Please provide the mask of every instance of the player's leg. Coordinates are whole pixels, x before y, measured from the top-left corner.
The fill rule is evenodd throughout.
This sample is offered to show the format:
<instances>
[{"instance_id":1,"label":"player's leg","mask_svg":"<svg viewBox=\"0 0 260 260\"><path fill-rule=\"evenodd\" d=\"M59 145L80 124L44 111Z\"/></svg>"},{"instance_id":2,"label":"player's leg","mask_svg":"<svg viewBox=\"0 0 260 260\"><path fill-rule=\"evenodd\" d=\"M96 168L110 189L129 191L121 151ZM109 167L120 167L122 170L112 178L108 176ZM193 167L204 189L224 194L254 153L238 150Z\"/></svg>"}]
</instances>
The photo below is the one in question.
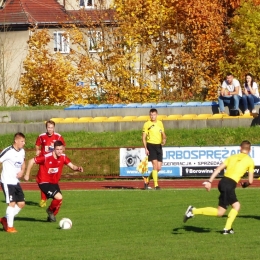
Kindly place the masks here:
<instances>
[{"instance_id":1,"label":"player's leg","mask_svg":"<svg viewBox=\"0 0 260 260\"><path fill-rule=\"evenodd\" d=\"M25 205L25 197L22 189L19 183L16 186L15 198L16 202L15 206L14 207L14 216L16 216L21 210Z\"/></svg>"},{"instance_id":2,"label":"player's leg","mask_svg":"<svg viewBox=\"0 0 260 260\"><path fill-rule=\"evenodd\" d=\"M41 199L39 203L39 206L42 207L46 207L47 199L46 195L41 191L40 190L41 195Z\"/></svg>"},{"instance_id":3,"label":"player's leg","mask_svg":"<svg viewBox=\"0 0 260 260\"><path fill-rule=\"evenodd\" d=\"M155 183L155 188L156 190L160 190L161 188L159 187L158 180L158 174L162 167L163 155L162 145L160 143L159 145L157 144L155 148L156 149L156 153L157 163L155 174L156 174L157 180Z\"/></svg>"},{"instance_id":4,"label":"player's leg","mask_svg":"<svg viewBox=\"0 0 260 260\"><path fill-rule=\"evenodd\" d=\"M60 193L58 185L54 184L46 183L38 183L38 185L41 191L45 194L47 199L51 198L54 199L55 194ZM48 213L47 221L50 222L56 222L56 219L54 214L52 210L49 206L46 210L47 215Z\"/></svg>"},{"instance_id":5,"label":"player's leg","mask_svg":"<svg viewBox=\"0 0 260 260\"><path fill-rule=\"evenodd\" d=\"M234 185L230 185L230 188L227 193L227 199L230 205L232 205L232 208L229 213L228 216L225 227L223 231L223 234L233 234L234 232L232 228L232 225L237 216L240 209L240 204L236 196L235 190L236 186L233 184Z\"/></svg>"},{"instance_id":6,"label":"player's leg","mask_svg":"<svg viewBox=\"0 0 260 260\"><path fill-rule=\"evenodd\" d=\"M5 231L13 233L13 232L17 232L15 228L14 227L14 216L16 215L25 204L24 201L24 195L19 183L16 185L5 184L1 183L2 188L5 196L6 202L8 205L6 209L6 213L5 217L1 218L1 224L2 224ZM16 201L21 201L21 208L18 205L16 205Z\"/></svg>"},{"instance_id":7,"label":"player's leg","mask_svg":"<svg viewBox=\"0 0 260 260\"><path fill-rule=\"evenodd\" d=\"M152 171L154 182L154 186L156 190L160 190L160 188L158 182L158 174L161 169L162 165L162 159L163 155L162 146L157 144L154 148L156 152L156 160L154 160L152 161L153 167L153 173Z\"/></svg>"},{"instance_id":8,"label":"player's leg","mask_svg":"<svg viewBox=\"0 0 260 260\"><path fill-rule=\"evenodd\" d=\"M63 199L62 195L59 191L54 197L49 208L51 212L52 211L54 215L55 217L58 213L62 203L62 199Z\"/></svg>"},{"instance_id":9,"label":"player's leg","mask_svg":"<svg viewBox=\"0 0 260 260\"><path fill-rule=\"evenodd\" d=\"M153 144L147 143L147 148L149 152L148 159L149 162L152 162L152 160L156 159L156 154L154 149ZM149 189L149 186L148 186L151 179L153 179L153 170L145 180L144 178L144 187L145 189Z\"/></svg>"},{"instance_id":10,"label":"player's leg","mask_svg":"<svg viewBox=\"0 0 260 260\"><path fill-rule=\"evenodd\" d=\"M55 217L59 211L60 207L62 203L62 195L58 184L42 183L44 184L39 184L40 189L44 192L47 197L47 198L51 198L53 199L50 205L47 209L46 211L48 215L47 220L47 221L51 222L55 222L56 221L56 217Z\"/></svg>"},{"instance_id":11,"label":"player's leg","mask_svg":"<svg viewBox=\"0 0 260 260\"><path fill-rule=\"evenodd\" d=\"M225 227L223 233L224 234L233 234L234 232L232 228L232 225L240 209L240 203L238 202L234 202L236 203L232 204L232 208L229 213L228 216Z\"/></svg>"},{"instance_id":12,"label":"player's leg","mask_svg":"<svg viewBox=\"0 0 260 260\"><path fill-rule=\"evenodd\" d=\"M158 182L158 158L157 160L158 154L158 145L154 144L147 143L147 148L149 152L148 161L151 161L152 163L153 169L151 173L147 179L148 184L150 180L153 179L154 181L154 186L155 188L158 187L157 189L159 189Z\"/></svg>"},{"instance_id":13,"label":"player's leg","mask_svg":"<svg viewBox=\"0 0 260 260\"><path fill-rule=\"evenodd\" d=\"M226 209L220 206L217 208L212 207L196 208L192 206L189 206L186 211L184 215L183 221L184 223L188 221L187 220L197 215L213 216L215 217L220 216L218 217L223 216L226 211Z\"/></svg>"},{"instance_id":14,"label":"player's leg","mask_svg":"<svg viewBox=\"0 0 260 260\"><path fill-rule=\"evenodd\" d=\"M46 207L47 199L47 197L45 193L41 190L40 191L40 196L41 198L39 204L40 207ZM39 171L42 167L43 168L45 167L43 165L39 165Z\"/></svg>"},{"instance_id":15,"label":"player's leg","mask_svg":"<svg viewBox=\"0 0 260 260\"><path fill-rule=\"evenodd\" d=\"M155 190L158 186L159 188L158 181L158 163L157 158L156 160L152 160L153 169L152 171L152 175L154 182L154 184Z\"/></svg>"}]
</instances>

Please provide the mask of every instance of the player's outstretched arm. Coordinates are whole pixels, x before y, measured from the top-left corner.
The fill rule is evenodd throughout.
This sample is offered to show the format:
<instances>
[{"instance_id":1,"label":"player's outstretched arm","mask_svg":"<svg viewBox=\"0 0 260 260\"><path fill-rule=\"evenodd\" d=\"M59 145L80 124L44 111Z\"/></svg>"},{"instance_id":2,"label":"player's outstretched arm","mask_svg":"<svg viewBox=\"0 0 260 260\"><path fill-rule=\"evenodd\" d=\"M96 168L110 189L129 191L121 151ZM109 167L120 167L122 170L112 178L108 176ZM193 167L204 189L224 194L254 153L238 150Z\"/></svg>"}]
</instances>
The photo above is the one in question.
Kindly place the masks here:
<instances>
[{"instance_id":1,"label":"player's outstretched arm","mask_svg":"<svg viewBox=\"0 0 260 260\"><path fill-rule=\"evenodd\" d=\"M29 180L30 174L32 168L35 163L35 162L34 158L33 158L29 160L27 167L26 173L24 177L24 180L27 181Z\"/></svg>"},{"instance_id":2,"label":"player's outstretched arm","mask_svg":"<svg viewBox=\"0 0 260 260\"><path fill-rule=\"evenodd\" d=\"M70 162L71 163L67 164L69 168L70 167L72 170L76 171L83 172L83 168L81 166L77 166L73 164Z\"/></svg>"}]
</instances>

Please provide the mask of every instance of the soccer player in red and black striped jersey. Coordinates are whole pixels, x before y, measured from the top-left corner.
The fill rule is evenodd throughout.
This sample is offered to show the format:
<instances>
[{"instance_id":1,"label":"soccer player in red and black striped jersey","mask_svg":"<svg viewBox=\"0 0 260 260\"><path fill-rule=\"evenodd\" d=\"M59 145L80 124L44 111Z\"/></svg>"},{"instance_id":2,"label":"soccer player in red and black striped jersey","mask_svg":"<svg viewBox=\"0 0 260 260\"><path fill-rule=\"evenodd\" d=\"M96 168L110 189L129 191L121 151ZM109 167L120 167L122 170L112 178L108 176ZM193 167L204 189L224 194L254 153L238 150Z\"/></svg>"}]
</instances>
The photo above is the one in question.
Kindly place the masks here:
<instances>
[{"instance_id":1,"label":"soccer player in red and black striped jersey","mask_svg":"<svg viewBox=\"0 0 260 260\"><path fill-rule=\"evenodd\" d=\"M24 178L27 182L29 180L30 172L34 164L38 164L40 165L36 180L41 191L46 195L47 199L51 198L53 199L50 205L46 211L48 215L47 221L51 222L55 222L56 220L55 216L58 214L63 199L62 194L60 190L58 182L59 182L62 172L63 166L66 165L73 170L83 172L83 167L74 165L67 156L63 153L64 149L64 144L60 141L56 141L54 144L54 150L50 153L43 155L38 156L29 160L28 165Z\"/></svg>"},{"instance_id":2,"label":"soccer player in red and black striped jersey","mask_svg":"<svg viewBox=\"0 0 260 260\"><path fill-rule=\"evenodd\" d=\"M36 152L36 156L45 154L53 151L54 147L54 142L59 140L60 142L61 140L64 146L66 145L64 140L62 136L58 133L55 132L55 122L51 120L48 120L46 123L46 132L39 135L37 139L35 144ZM39 203L40 208L41 207L45 207L47 198L43 192L41 192L41 199Z\"/></svg>"}]
</instances>

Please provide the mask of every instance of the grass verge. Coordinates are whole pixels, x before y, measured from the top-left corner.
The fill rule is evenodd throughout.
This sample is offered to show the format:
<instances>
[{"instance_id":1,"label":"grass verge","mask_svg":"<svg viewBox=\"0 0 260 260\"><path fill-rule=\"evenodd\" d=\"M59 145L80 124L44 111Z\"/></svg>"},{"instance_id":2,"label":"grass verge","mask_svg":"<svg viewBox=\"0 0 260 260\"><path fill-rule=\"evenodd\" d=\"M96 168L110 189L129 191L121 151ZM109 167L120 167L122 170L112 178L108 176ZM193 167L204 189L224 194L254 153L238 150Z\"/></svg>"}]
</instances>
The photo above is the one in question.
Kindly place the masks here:
<instances>
[{"instance_id":1,"label":"grass verge","mask_svg":"<svg viewBox=\"0 0 260 260\"><path fill-rule=\"evenodd\" d=\"M63 191L64 201L59 214L57 216L58 221L63 217L69 217L73 222L72 230L60 230L57 223L47 223L45 209L38 207L39 192L31 192L25 191L27 204L15 219L15 223L18 233L10 234L0 231L1 247L1 259L43 259L47 260L58 259L88 259L93 260L108 259L128 260L138 259L142 260L175 259L258 259L260 251L259 246L259 236L256 228L259 224L259 209L256 205L259 193L258 189L238 189L237 194L242 206L241 210L233 226L236 234L224 236L220 234L226 220L226 216L221 218L202 216L197 216L184 224L182 219L187 206L191 204L197 207L217 206L218 191L214 189L209 193L202 189L196 190L165 190L157 191L127 190L92 191ZM4 214L6 206L2 201L0 211Z\"/></svg>"}]
</instances>

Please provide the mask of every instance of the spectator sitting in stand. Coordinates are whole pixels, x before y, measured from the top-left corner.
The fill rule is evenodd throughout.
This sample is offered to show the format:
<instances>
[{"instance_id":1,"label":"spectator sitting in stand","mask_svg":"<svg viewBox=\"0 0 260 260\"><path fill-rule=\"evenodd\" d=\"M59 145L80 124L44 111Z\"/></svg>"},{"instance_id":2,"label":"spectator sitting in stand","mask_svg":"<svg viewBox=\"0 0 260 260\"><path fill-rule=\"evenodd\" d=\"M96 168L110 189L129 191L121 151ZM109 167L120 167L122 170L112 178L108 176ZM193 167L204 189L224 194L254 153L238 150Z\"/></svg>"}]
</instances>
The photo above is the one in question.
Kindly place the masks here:
<instances>
[{"instance_id":1,"label":"spectator sitting in stand","mask_svg":"<svg viewBox=\"0 0 260 260\"><path fill-rule=\"evenodd\" d=\"M224 107L225 103L228 104L229 108L230 109L234 109L238 111L239 109L239 102L242 96L242 93L239 81L233 77L234 76L230 73L228 73L226 77L226 80L223 81L221 88L220 96L218 97L218 101L219 105L220 113L224 114L225 113L225 109Z\"/></svg>"},{"instance_id":2,"label":"spectator sitting in stand","mask_svg":"<svg viewBox=\"0 0 260 260\"><path fill-rule=\"evenodd\" d=\"M254 80L253 76L251 73L247 73L245 76L245 80L243 92L242 101L244 110L244 114L249 114L251 109L251 111L253 114L257 113L256 109L254 104L260 101L259 97L259 93L257 84Z\"/></svg>"}]
</instances>

